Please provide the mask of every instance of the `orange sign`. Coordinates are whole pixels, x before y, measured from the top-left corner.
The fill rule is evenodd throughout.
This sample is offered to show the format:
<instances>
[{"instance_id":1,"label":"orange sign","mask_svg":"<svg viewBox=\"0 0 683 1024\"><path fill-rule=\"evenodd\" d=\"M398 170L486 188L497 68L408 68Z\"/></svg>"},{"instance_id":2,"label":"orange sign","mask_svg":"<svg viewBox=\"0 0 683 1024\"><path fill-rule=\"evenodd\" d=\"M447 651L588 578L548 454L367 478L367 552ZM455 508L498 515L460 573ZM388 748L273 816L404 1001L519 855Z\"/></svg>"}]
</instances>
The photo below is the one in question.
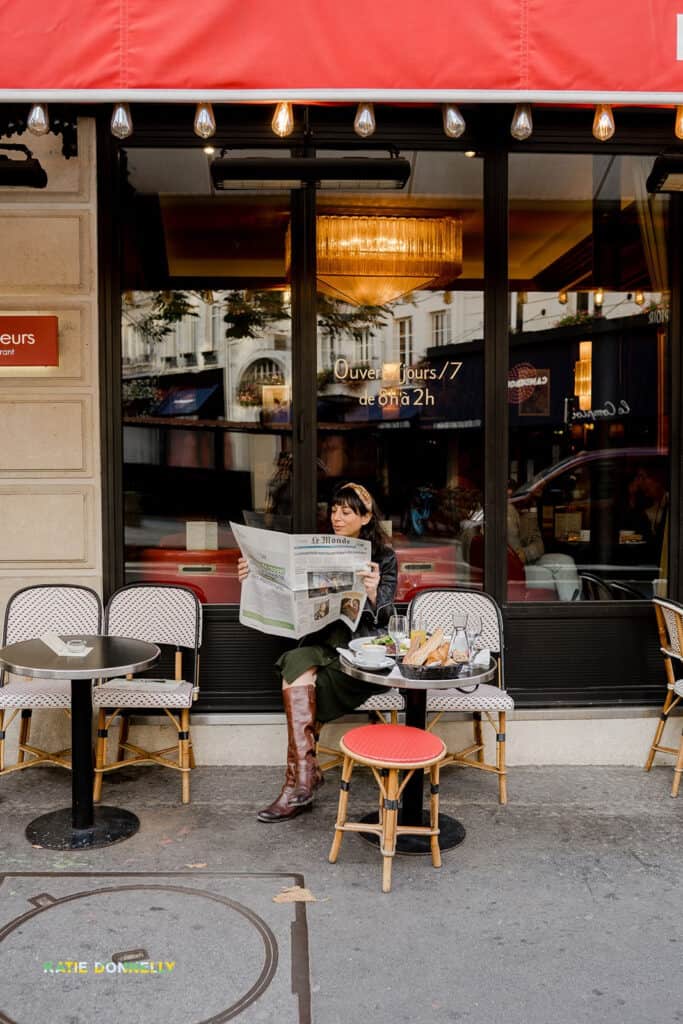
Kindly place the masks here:
<instances>
[{"instance_id":1,"label":"orange sign","mask_svg":"<svg viewBox=\"0 0 683 1024\"><path fill-rule=\"evenodd\" d=\"M0 372L3 367L28 366L59 366L58 337L58 316L45 316L0 316Z\"/></svg>"}]
</instances>

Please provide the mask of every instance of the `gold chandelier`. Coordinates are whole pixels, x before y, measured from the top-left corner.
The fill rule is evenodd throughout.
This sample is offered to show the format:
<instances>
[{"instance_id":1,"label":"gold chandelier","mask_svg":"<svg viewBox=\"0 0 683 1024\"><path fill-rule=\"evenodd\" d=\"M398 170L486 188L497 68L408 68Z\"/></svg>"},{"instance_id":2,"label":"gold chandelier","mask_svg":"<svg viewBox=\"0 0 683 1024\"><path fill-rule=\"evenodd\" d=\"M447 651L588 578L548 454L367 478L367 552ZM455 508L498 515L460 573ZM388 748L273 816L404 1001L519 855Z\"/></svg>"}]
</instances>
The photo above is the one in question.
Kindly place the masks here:
<instances>
[{"instance_id":1,"label":"gold chandelier","mask_svg":"<svg viewBox=\"0 0 683 1024\"><path fill-rule=\"evenodd\" d=\"M353 305L382 305L413 291L441 281L446 285L462 272L462 227L460 218L451 216L432 217L318 215L317 220L317 276L319 289L326 294ZM286 263L289 272L291 252L290 229L286 238Z\"/></svg>"},{"instance_id":2,"label":"gold chandelier","mask_svg":"<svg viewBox=\"0 0 683 1024\"><path fill-rule=\"evenodd\" d=\"M439 280L449 281L462 272L462 227L460 219L452 216L432 218L424 217L320 215L317 219L317 273L320 290L355 305L382 305L410 292L425 287Z\"/></svg>"}]
</instances>

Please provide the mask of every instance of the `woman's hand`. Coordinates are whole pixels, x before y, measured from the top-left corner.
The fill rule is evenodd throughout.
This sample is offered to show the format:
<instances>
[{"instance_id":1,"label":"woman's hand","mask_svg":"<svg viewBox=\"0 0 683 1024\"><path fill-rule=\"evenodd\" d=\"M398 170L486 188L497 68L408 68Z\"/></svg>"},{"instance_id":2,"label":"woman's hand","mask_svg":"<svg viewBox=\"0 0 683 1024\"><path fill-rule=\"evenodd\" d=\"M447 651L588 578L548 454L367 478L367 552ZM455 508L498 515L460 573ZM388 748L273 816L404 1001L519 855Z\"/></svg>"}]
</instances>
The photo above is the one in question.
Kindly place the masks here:
<instances>
[{"instance_id":1,"label":"woman's hand","mask_svg":"<svg viewBox=\"0 0 683 1024\"><path fill-rule=\"evenodd\" d=\"M363 583L369 603L374 606L376 602L377 594L380 579L379 564L370 561L368 569L363 571L359 574Z\"/></svg>"},{"instance_id":2,"label":"woman's hand","mask_svg":"<svg viewBox=\"0 0 683 1024\"><path fill-rule=\"evenodd\" d=\"M247 559L243 557L239 557L237 564L237 573L239 582L242 584L249 574L249 567Z\"/></svg>"}]
</instances>

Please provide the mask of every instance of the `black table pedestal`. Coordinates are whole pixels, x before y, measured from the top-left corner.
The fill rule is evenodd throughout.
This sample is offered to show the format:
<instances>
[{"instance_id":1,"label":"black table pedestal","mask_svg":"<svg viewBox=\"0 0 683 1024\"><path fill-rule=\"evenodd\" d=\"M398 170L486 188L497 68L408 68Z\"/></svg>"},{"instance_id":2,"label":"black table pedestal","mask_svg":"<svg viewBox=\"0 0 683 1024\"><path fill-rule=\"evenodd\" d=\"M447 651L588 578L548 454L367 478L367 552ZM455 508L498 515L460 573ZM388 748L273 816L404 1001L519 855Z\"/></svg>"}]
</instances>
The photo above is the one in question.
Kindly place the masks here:
<instances>
[{"instance_id":1,"label":"black table pedestal","mask_svg":"<svg viewBox=\"0 0 683 1024\"><path fill-rule=\"evenodd\" d=\"M138 831L140 823L136 815L126 810L107 806L98 806L94 811L91 826L83 828L77 828L72 825L73 812L71 807L65 808L47 813L33 820L26 828L26 837L35 846L58 850L83 850L106 846L130 837Z\"/></svg>"},{"instance_id":2,"label":"black table pedestal","mask_svg":"<svg viewBox=\"0 0 683 1024\"><path fill-rule=\"evenodd\" d=\"M416 770L404 789L401 808L398 818L398 825L429 825L429 811L423 809L424 787L426 776L422 770ZM424 729L426 724L426 710L427 690L410 688L404 691L406 703L406 725ZM459 845L464 839L466 834L464 826L457 820L445 814L439 814L439 846L442 851ZM398 835L396 845L396 853L427 855L431 855L430 837L421 835ZM379 846L379 837L371 833L358 833L364 840ZM378 812L373 812L360 819L364 823L378 823Z\"/></svg>"},{"instance_id":3,"label":"black table pedestal","mask_svg":"<svg viewBox=\"0 0 683 1024\"><path fill-rule=\"evenodd\" d=\"M133 813L115 807L101 806L94 808L93 799L94 773L91 734L92 706L91 680L71 680L72 793L72 806L45 814L35 819L26 827L26 837L33 845L58 850L79 850L105 846L130 837L139 830L139 819Z\"/></svg>"}]
</instances>

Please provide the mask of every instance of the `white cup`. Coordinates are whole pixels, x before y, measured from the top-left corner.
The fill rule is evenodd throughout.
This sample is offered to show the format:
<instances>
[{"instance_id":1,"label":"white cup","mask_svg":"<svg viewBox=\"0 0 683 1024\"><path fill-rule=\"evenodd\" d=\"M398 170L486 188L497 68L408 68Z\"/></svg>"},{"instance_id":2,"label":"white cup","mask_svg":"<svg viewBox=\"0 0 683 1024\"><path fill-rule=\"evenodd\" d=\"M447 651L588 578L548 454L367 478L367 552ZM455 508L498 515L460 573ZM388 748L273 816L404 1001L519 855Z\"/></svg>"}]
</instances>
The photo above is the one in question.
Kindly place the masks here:
<instances>
[{"instance_id":1,"label":"white cup","mask_svg":"<svg viewBox=\"0 0 683 1024\"><path fill-rule=\"evenodd\" d=\"M384 660L386 656L386 650L384 646L368 644L367 646L363 646L356 654L358 663L368 667L378 667Z\"/></svg>"}]
</instances>

